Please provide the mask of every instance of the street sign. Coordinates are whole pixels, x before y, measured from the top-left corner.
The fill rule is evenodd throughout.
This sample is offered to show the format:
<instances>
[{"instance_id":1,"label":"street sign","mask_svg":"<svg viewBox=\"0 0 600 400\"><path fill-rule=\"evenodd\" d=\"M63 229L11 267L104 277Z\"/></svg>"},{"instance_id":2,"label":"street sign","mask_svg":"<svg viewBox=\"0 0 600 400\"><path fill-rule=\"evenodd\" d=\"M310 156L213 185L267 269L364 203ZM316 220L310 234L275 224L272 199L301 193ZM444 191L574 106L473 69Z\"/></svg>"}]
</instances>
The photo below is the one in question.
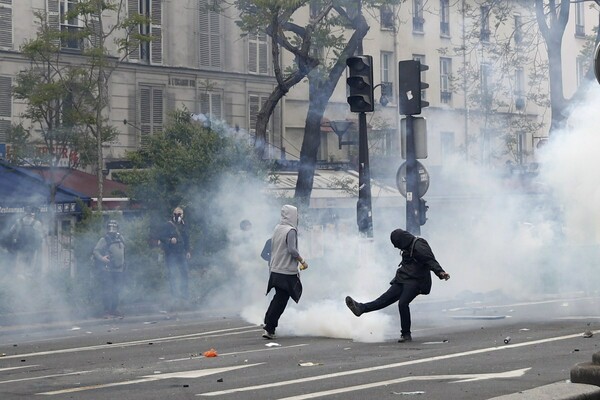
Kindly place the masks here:
<instances>
[{"instance_id":1,"label":"street sign","mask_svg":"<svg viewBox=\"0 0 600 400\"><path fill-rule=\"evenodd\" d=\"M418 177L418 197L420 198L424 196L428 190L430 179L428 172L425 168L424 165L417 161ZM396 181L397 187L402 196L406 198L407 197L406 184L406 162L404 162L399 168L396 175Z\"/></svg>"}]
</instances>

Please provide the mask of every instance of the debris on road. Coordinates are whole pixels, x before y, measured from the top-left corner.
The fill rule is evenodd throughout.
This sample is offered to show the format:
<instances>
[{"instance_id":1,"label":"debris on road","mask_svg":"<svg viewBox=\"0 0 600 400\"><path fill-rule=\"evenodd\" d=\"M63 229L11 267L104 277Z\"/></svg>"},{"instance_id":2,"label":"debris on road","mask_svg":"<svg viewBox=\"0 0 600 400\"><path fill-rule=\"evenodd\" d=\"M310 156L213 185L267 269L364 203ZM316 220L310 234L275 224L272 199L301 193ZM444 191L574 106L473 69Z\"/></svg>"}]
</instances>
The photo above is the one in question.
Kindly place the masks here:
<instances>
[{"instance_id":1,"label":"debris on road","mask_svg":"<svg viewBox=\"0 0 600 400\"><path fill-rule=\"evenodd\" d=\"M219 378L218 380L217 378L217 382L223 382L223 378Z\"/></svg>"},{"instance_id":2,"label":"debris on road","mask_svg":"<svg viewBox=\"0 0 600 400\"><path fill-rule=\"evenodd\" d=\"M401 395L418 395L425 394L425 391L412 391L410 392L392 392L392 394Z\"/></svg>"},{"instance_id":3,"label":"debris on road","mask_svg":"<svg viewBox=\"0 0 600 400\"><path fill-rule=\"evenodd\" d=\"M509 336L508 336L504 339L504 343L507 344L511 341L511 337Z\"/></svg>"},{"instance_id":4,"label":"debris on road","mask_svg":"<svg viewBox=\"0 0 600 400\"><path fill-rule=\"evenodd\" d=\"M267 347L280 347L281 345L277 343L273 342L271 342L264 345Z\"/></svg>"},{"instance_id":5,"label":"debris on road","mask_svg":"<svg viewBox=\"0 0 600 400\"><path fill-rule=\"evenodd\" d=\"M212 348L209 350L204 352L203 355L205 357L217 357L218 355L217 351L213 348Z\"/></svg>"},{"instance_id":6,"label":"debris on road","mask_svg":"<svg viewBox=\"0 0 600 400\"><path fill-rule=\"evenodd\" d=\"M304 367L314 366L323 365L322 363L314 362L299 362L298 365Z\"/></svg>"},{"instance_id":7,"label":"debris on road","mask_svg":"<svg viewBox=\"0 0 600 400\"><path fill-rule=\"evenodd\" d=\"M583 337L585 338L589 338L593 337L593 332L588 330L583 333Z\"/></svg>"}]
</instances>

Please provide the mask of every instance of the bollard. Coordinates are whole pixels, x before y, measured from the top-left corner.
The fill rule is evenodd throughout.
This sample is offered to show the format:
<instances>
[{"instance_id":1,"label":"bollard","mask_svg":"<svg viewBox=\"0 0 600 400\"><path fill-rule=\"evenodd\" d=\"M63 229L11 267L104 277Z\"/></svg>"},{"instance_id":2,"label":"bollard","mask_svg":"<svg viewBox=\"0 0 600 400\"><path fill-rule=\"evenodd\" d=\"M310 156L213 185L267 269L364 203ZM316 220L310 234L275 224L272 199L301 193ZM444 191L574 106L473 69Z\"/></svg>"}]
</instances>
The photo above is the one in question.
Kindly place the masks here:
<instances>
[{"instance_id":1,"label":"bollard","mask_svg":"<svg viewBox=\"0 0 600 400\"><path fill-rule=\"evenodd\" d=\"M580 363L576 364L570 371L570 378L571 382L576 383L580 383L589 384L593 385L600 386L600 351L592 355L592 362Z\"/></svg>"}]
</instances>

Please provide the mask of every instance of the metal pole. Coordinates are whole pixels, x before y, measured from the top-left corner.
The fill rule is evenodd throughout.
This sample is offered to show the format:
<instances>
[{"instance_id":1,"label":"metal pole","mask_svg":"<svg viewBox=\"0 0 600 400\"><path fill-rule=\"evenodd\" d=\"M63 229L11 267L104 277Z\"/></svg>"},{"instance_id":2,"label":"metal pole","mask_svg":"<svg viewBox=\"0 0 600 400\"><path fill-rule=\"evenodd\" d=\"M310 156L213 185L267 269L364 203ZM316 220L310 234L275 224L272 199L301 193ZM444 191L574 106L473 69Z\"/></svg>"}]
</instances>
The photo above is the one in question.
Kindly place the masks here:
<instances>
[{"instance_id":1,"label":"metal pole","mask_svg":"<svg viewBox=\"0 0 600 400\"><path fill-rule=\"evenodd\" d=\"M358 114L359 120L359 197L357 205L357 223L361 234L369 238L373 238L372 210L371 196L369 160L368 149L367 126L366 115L365 111Z\"/></svg>"},{"instance_id":2,"label":"metal pole","mask_svg":"<svg viewBox=\"0 0 600 400\"><path fill-rule=\"evenodd\" d=\"M420 225L418 219L419 185L418 184L418 168L416 154L414 135L414 117L408 114L406 117L406 230L414 235L420 235Z\"/></svg>"}]
</instances>

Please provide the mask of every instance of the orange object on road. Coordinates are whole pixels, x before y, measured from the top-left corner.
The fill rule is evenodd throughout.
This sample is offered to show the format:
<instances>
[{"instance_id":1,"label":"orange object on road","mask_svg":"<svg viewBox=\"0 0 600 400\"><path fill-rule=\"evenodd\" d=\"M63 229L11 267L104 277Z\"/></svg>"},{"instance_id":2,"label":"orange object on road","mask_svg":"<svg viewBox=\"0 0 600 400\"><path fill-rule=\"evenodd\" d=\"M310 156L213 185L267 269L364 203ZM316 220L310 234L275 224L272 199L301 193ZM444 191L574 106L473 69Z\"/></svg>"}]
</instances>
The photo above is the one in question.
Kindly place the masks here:
<instances>
[{"instance_id":1,"label":"orange object on road","mask_svg":"<svg viewBox=\"0 0 600 400\"><path fill-rule=\"evenodd\" d=\"M203 355L205 357L217 357L218 355L217 351L215 349L211 348L210 350L204 352Z\"/></svg>"}]
</instances>

